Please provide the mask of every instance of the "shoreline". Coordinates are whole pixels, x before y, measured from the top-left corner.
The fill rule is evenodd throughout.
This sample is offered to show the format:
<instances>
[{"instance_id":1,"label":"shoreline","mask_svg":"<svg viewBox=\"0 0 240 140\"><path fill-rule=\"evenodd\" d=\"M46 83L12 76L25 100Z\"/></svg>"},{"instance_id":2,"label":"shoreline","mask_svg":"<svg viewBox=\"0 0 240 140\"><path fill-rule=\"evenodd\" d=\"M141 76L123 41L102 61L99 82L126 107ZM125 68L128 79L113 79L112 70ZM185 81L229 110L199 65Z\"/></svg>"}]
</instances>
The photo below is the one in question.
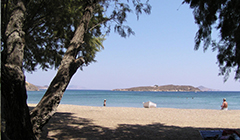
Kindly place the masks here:
<instances>
[{"instance_id":1,"label":"shoreline","mask_svg":"<svg viewBox=\"0 0 240 140\"><path fill-rule=\"evenodd\" d=\"M170 108L166 107L157 107L154 109L172 109L187 110L214 110L218 111L216 110L224 111L220 109L222 108L219 106L219 109L207 109L191 108L174 108L168 107ZM104 107L102 106L90 106L84 105L68 104L60 104L59 107L60 105L63 106L61 105L66 106L64 105L68 106L72 106L87 107ZM133 108L140 109L145 107L141 106L143 107L127 107L121 106L123 107L119 106L107 106L105 107L112 108ZM28 106L34 107L38 104L33 103L27 103ZM240 109L228 109L228 111L240 111Z\"/></svg>"},{"instance_id":2,"label":"shoreline","mask_svg":"<svg viewBox=\"0 0 240 140\"><path fill-rule=\"evenodd\" d=\"M240 133L240 124L236 122L240 122L240 110L231 110L225 111L221 110L199 109L185 109L163 108L145 108L123 107L104 107L82 106L74 105L60 104L55 114L49 122L43 129L42 139L50 138L55 139L85 139L95 139L98 137L104 137L101 139L114 139L124 134L124 139L140 139L146 137L152 139L172 139L180 137L188 139L202 139L198 131L208 129L214 130L227 129L235 129ZM37 104L28 104L31 109ZM139 135L140 137L134 138L134 137ZM164 133L160 132L161 129ZM175 134L171 134L169 133L177 133Z\"/></svg>"},{"instance_id":3,"label":"shoreline","mask_svg":"<svg viewBox=\"0 0 240 140\"><path fill-rule=\"evenodd\" d=\"M222 104L222 99L227 97L227 102L229 102L229 110L240 110L240 106L236 97L239 97L240 94L232 92L230 93L213 92L207 93L209 92L196 93L198 94L192 92L188 93L184 92L179 94L171 92L170 93L164 92L163 93L157 92L156 94L151 92L140 92L136 93L132 92L123 92L101 91L89 91L83 92L85 91L66 91L62 100L61 99L61 104L70 104L84 106L90 106L103 107L103 100L107 98L107 107L130 107L143 108L143 102L151 101L157 104L157 107L164 108L168 108L191 109L209 109L218 110ZM43 96L44 92L30 92L28 95L28 101L31 103L38 103Z\"/></svg>"}]
</instances>

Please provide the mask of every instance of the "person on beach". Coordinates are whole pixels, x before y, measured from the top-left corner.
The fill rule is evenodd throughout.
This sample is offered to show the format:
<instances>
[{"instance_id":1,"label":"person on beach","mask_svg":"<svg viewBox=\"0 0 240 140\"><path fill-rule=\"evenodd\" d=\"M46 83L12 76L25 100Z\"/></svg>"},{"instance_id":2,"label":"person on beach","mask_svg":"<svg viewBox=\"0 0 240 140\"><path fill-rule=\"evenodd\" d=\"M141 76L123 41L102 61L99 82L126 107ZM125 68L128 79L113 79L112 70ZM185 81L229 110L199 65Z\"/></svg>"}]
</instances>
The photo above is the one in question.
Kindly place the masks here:
<instances>
[{"instance_id":1,"label":"person on beach","mask_svg":"<svg viewBox=\"0 0 240 140\"><path fill-rule=\"evenodd\" d=\"M103 107L104 106L106 106L106 99L104 99Z\"/></svg>"},{"instance_id":2,"label":"person on beach","mask_svg":"<svg viewBox=\"0 0 240 140\"><path fill-rule=\"evenodd\" d=\"M225 99L224 97L223 102L221 106L221 110L228 110L228 103L226 101L226 97Z\"/></svg>"}]
</instances>

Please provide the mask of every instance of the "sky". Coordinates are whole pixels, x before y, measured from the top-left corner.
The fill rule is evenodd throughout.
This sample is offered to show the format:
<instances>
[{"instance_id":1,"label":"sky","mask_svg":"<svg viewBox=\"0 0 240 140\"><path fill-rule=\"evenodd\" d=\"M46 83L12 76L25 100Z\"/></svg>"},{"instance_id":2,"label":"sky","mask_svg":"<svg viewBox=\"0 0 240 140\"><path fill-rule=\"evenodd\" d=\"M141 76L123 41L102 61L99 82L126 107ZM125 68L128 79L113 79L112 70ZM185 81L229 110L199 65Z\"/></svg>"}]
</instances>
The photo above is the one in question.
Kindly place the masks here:
<instances>
[{"instance_id":1,"label":"sky","mask_svg":"<svg viewBox=\"0 0 240 140\"><path fill-rule=\"evenodd\" d=\"M150 15L142 14L139 19L133 14L128 15L127 23L134 31L136 35L125 38L123 38L113 31L107 36L103 44L105 48L95 56L97 61L98 62L92 63L88 66L83 68L83 71L78 70L73 77L67 89L81 89L85 90L89 89L94 90L109 90L121 88L127 88L141 86L166 85L170 84L177 85L190 85L195 87L204 86L213 89L228 91L240 91L239 81L234 80L235 73L232 72L229 78L225 83L223 80L223 76L218 76L219 68L217 62L217 52L213 52L210 47L205 53L201 47L198 51L194 50L194 38L198 28L194 21L192 11L187 4L181 5L182 0L150 0L152 10ZM56 70L41 71L40 69L32 73L25 73L26 77L26 81L39 86L49 85L56 74ZM217 37L217 32L212 36Z\"/></svg>"}]
</instances>

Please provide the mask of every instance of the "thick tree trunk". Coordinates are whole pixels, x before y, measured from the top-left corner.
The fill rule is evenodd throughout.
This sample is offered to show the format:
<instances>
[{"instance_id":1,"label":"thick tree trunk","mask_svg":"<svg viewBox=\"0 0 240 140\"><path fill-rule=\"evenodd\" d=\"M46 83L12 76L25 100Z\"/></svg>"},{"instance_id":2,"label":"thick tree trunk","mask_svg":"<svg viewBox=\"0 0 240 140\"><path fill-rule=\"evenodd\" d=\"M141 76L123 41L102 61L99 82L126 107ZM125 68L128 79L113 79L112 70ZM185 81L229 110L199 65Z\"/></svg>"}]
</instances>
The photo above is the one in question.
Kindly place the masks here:
<instances>
[{"instance_id":1,"label":"thick tree trunk","mask_svg":"<svg viewBox=\"0 0 240 140\"><path fill-rule=\"evenodd\" d=\"M5 133L8 138L15 140L34 140L35 138L32 130L32 126L30 120L29 110L26 102L27 98L25 83L25 77L22 70L22 67L24 51L25 42L24 41L24 32L22 31L23 23L25 19L25 13L26 9L22 1L20 0L13 1L16 5L11 15L5 34L7 38L7 47L3 49L2 56L2 65L1 63L2 71L2 79L1 104L2 118L5 123Z\"/></svg>"},{"instance_id":2,"label":"thick tree trunk","mask_svg":"<svg viewBox=\"0 0 240 140\"><path fill-rule=\"evenodd\" d=\"M84 63L84 59L82 57L76 58L78 53L80 50L81 45L84 39L84 35L87 30L88 24L92 17L92 15L94 8L94 4L89 4L86 8L82 18L73 38L63 58L60 66L56 75L50 85L48 89L43 97L36 107L31 111L31 121L33 125L33 130L36 136L40 137L41 130L44 125L46 124L55 112L68 85L72 77L80 66Z\"/></svg>"}]
</instances>

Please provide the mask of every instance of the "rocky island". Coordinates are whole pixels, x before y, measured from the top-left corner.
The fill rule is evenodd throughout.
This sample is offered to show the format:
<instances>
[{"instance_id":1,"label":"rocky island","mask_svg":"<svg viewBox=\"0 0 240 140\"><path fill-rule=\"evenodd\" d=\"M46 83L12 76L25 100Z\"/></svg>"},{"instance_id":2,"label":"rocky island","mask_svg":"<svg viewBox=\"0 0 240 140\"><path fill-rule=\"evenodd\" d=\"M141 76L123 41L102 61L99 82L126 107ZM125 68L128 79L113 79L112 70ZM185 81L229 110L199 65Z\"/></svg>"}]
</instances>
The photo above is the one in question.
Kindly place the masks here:
<instances>
[{"instance_id":1,"label":"rocky island","mask_svg":"<svg viewBox=\"0 0 240 140\"><path fill-rule=\"evenodd\" d=\"M29 91L39 91L39 88L36 86L26 81L25 86L26 84L26 90Z\"/></svg>"},{"instance_id":2,"label":"rocky island","mask_svg":"<svg viewBox=\"0 0 240 140\"><path fill-rule=\"evenodd\" d=\"M146 86L136 87L121 89L113 89L113 91L160 91L175 92L197 92L201 91L200 89L192 86L182 85L166 85L160 86L156 85L154 86Z\"/></svg>"}]
</instances>

